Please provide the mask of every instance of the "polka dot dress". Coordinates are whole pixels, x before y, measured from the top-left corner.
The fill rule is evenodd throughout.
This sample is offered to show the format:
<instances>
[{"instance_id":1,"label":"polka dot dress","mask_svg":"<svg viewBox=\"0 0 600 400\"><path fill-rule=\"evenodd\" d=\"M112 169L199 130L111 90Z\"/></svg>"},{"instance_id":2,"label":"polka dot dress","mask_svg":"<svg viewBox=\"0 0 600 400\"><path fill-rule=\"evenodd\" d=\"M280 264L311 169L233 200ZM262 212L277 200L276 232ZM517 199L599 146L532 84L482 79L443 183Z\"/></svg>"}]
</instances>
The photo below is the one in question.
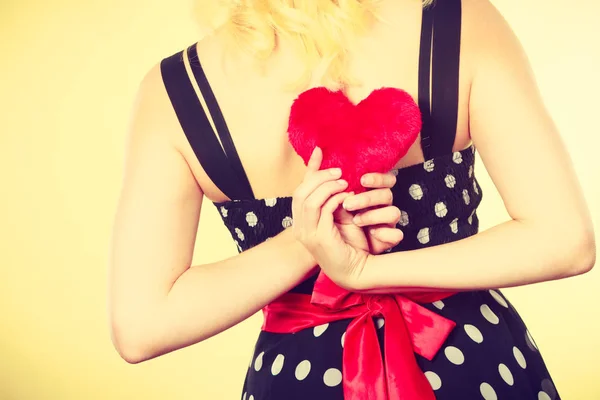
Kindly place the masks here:
<instances>
[{"instance_id":1,"label":"polka dot dress","mask_svg":"<svg viewBox=\"0 0 600 400\"><path fill-rule=\"evenodd\" d=\"M475 399L492 400L560 400L559 396L533 337L512 305L499 290L483 290L459 293L443 300L422 306L453 321L456 325L439 352L431 361L416 354L417 361L439 400ZM404 251L428 247L466 238L477 233L479 224L476 210L482 199L482 192L474 175L475 147L471 146L463 150L438 157L397 171L397 183L394 189L394 204L402 211L398 227L404 231L404 239L391 252ZM342 320L303 330L294 334L281 334L261 331L249 364L241 395L242 400L290 400L343 399L342 379L343 375L342 361L345 333L350 320ZM244 251L276 235L292 224L290 196L268 199L232 200L215 204L239 251ZM314 284L315 276L294 287L291 292L310 294ZM384 318L374 318L383 354L385 323Z\"/></svg>"}]
</instances>

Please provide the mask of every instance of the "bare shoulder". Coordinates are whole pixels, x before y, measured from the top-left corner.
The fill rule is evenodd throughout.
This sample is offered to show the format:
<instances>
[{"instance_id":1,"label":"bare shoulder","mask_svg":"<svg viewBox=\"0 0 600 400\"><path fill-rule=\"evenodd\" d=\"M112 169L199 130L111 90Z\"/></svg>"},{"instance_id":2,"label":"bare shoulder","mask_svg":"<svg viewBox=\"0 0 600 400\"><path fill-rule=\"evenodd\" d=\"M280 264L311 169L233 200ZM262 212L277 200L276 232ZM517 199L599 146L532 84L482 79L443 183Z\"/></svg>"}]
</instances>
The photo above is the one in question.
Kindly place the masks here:
<instances>
[{"instance_id":1,"label":"bare shoulder","mask_svg":"<svg viewBox=\"0 0 600 400\"><path fill-rule=\"evenodd\" d=\"M488 0L462 0L462 20L463 40L467 42L470 49L477 56L479 61L484 57L488 57L497 52L512 47L519 46L518 40L507 21L497 8Z\"/></svg>"},{"instance_id":2,"label":"bare shoulder","mask_svg":"<svg viewBox=\"0 0 600 400\"><path fill-rule=\"evenodd\" d=\"M488 173L499 192L510 216L514 219L544 226L550 231L563 231L566 237L573 240L572 247L588 246L593 234L591 219L570 155L553 119L545 105L527 54L508 22L489 0L463 0L465 20L464 28L471 42L474 72L469 101L469 121L471 137Z\"/></svg>"},{"instance_id":3,"label":"bare shoulder","mask_svg":"<svg viewBox=\"0 0 600 400\"><path fill-rule=\"evenodd\" d=\"M167 93L161 69L161 65L162 59L149 68L149 69L141 79L136 96L134 111L135 122L145 124L155 128L142 130L148 134L154 133L162 136L174 146L177 142L177 132L180 130L179 123Z\"/></svg>"},{"instance_id":4,"label":"bare shoulder","mask_svg":"<svg viewBox=\"0 0 600 400\"><path fill-rule=\"evenodd\" d=\"M189 80L188 72L168 60L172 57L176 58L185 57L184 49L190 45L182 45L180 50L171 54L166 54L149 69L142 78L138 89L134 114L131 122L143 126L131 132L141 132L145 135L154 135L166 145L177 152L191 170L195 185L199 185L199 177L204 176L201 166L197 162L193 151L182 127L167 89L166 79ZM198 190L202 192L202 188L199 186L191 190ZM177 96L177 88L171 94ZM178 71L171 71L170 68L178 68Z\"/></svg>"}]
</instances>

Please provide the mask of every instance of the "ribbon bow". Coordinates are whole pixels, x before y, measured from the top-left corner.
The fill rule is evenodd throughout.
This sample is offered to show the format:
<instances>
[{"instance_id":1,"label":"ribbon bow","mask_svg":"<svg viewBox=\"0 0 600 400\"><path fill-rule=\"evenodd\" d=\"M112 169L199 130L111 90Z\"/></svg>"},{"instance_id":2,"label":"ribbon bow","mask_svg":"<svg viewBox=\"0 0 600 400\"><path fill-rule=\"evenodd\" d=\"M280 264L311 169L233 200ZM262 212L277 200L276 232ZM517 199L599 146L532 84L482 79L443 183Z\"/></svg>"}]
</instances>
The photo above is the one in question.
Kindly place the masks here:
<instances>
[{"instance_id":1,"label":"ribbon bow","mask_svg":"<svg viewBox=\"0 0 600 400\"><path fill-rule=\"evenodd\" d=\"M316 281L312 295L287 293L262 309L265 317L262 330L279 333L289 333L342 319L353 318L345 333L343 356L343 383L344 399L352 400L436 400L432 388L416 361L414 352L429 360L435 356L456 324L449 320L421 306L417 302L433 302L450 296L455 293L443 292L423 292L398 295L372 295L350 292L338 286L322 272ZM381 316L385 319L384 344L385 364L382 358L378 338L372 317Z\"/></svg>"}]
</instances>

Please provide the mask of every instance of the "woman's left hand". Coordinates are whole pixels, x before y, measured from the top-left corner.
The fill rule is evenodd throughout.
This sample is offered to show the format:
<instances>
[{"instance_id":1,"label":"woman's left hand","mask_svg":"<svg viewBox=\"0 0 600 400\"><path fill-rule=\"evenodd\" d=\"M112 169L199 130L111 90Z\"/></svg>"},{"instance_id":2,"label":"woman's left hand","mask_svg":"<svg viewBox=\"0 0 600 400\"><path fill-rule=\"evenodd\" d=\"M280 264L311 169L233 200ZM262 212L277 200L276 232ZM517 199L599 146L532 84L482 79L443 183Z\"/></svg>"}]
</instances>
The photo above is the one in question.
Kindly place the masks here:
<instances>
[{"instance_id":1,"label":"woman's left hand","mask_svg":"<svg viewBox=\"0 0 600 400\"><path fill-rule=\"evenodd\" d=\"M369 174L374 180L370 185L365 183L365 187L384 187L354 196L345 192L331 194L324 185L315 188L312 177L319 169L322 158L321 152L318 148L309 161L304 183L299 186L293 195L292 209L293 217L293 229L296 237L311 253L317 263L327 276L338 285L348 290L358 290L361 286L361 275L372 252L376 254L397 244L402 238L402 231L391 226L396 224L400 212L391 205L391 194L389 188L395 181L395 177L385 174ZM353 210L361 211L362 223L353 221L353 214L340 206L344 200L351 196L355 206ZM373 237L373 234L366 235L362 226L375 225L381 239ZM365 211L365 208L383 206Z\"/></svg>"}]
</instances>

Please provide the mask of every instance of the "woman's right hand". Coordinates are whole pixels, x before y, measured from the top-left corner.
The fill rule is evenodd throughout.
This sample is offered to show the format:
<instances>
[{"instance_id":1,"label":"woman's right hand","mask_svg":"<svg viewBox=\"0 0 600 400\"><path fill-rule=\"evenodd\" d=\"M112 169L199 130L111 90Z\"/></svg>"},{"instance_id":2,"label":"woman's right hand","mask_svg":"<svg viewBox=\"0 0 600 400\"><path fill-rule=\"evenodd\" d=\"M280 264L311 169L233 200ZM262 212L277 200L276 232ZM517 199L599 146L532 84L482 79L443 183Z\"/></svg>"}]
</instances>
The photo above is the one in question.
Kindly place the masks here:
<instances>
[{"instance_id":1,"label":"woman's right hand","mask_svg":"<svg viewBox=\"0 0 600 400\"><path fill-rule=\"evenodd\" d=\"M397 245L403 238L403 232L396 227L401 217L401 212L398 207L393 205L393 193L390 189L396 184L396 176L391 173L369 173L361 176L361 183L368 191L347 197L343 204L345 210L354 212L353 221L356 226L365 227L371 254L379 254Z\"/></svg>"}]
</instances>

